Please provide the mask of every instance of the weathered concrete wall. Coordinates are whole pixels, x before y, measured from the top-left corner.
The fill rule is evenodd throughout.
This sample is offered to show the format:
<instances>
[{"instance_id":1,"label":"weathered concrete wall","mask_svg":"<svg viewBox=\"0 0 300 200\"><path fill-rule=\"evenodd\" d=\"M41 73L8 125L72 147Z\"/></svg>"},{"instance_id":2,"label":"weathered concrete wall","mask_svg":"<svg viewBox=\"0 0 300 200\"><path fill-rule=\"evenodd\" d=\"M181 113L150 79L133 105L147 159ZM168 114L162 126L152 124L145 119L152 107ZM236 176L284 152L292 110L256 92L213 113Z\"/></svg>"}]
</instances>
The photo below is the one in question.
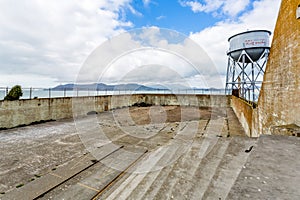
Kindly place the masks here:
<instances>
[{"instance_id":1,"label":"weathered concrete wall","mask_svg":"<svg viewBox=\"0 0 300 200\"><path fill-rule=\"evenodd\" d=\"M231 102L231 106L236 115L244 129L246 134L250 137L258 137L257 132L253 131L253 114L255 109L250 104L243 100L234 96L232 96Z\"/></svg>"},{"instance_id":2,"label":"weathered concrete wall","mask_svg":"<svg viewBox=\"0 0 300 200\"><path fill-rule=\"evenodd\" d=\"M179 105L190 106L209 107L228 107L230 104L230 96L220 95L173 95L155 94L151 94L153 95L148 95L144 96L144 102L149 104L156 105ZM140 98L140 95L135 96Z\"/></svg>"},{"instance_id":3,"label":"weathered concrete wall","mask_svg":"<svg viewBox=\"0 0 300 200\"><path fill-rule=\"evenodd\" d=\"M281 6L274 33L270 54L258 103L258 110L255 117L255 130L258 134L271 134L271 128L275 126L291 124L295 124L300 125L300 80L299 76L300 72L300 19L296 20L296 10L300 2L300 0L283 0Z\"/></svg>"},{"instance_id":4,"label":"weathered concrete wall","mask_svg":"<svg viewBox=\"0 0 300 200\"><path fill-rule=\"evenodd\" d=\"M130 106L134 104L143 102L148 104L157 105L181 105L188 106L211 107L226 107L230 106L230 96L220 95L173 95L165 94L167 95L159 94L137 94L135 95L127 95L101 96L93 97L55 98L47 99L49 98L27 100L11 101L0 101L0 128L12 128L21 125L25 125L44 120L44 121L75 117L85 115L91 111L101 112L114 109Z\"/></svg>"},{"instance_id":5,"label":"weathered concrete wall","mask_svg":"<svg viewBox=\"0 0 300 200\"><path fill-rule=\"evenodd\" d=\"M20 125L28 124L39 121L44 120L67 118L72 117L72 109L71 98L58 98L54 99L36 99L30 100L8 101L0 101L0 128L9 128L14 127Z\"/></svg>"}]
</instances>

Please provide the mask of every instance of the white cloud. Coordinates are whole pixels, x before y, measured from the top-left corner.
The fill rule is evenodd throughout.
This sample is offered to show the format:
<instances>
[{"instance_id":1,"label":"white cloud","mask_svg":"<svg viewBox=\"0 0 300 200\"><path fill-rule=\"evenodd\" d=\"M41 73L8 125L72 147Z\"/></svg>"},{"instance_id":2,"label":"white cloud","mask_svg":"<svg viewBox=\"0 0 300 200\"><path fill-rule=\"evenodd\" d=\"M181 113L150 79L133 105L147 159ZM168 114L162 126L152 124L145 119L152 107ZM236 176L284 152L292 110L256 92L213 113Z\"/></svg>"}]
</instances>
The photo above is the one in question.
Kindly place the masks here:
<instances>
[{"instance_id":1,"label":"white cloud","mask_svg":"<svg viewBox=\"0 0 300 200\"><path fill-rule=\"evenodd\" d=\"M166 18L167 17L163 15L159 15L161 16L156 17L156 20L161 20Z\"/></svg>"},{"instance_id":2,"label":"white cloud","mask_svg":"<svg viewBox=\"0 0 300 200\"><path fill-rule=\"evenodd\" d=\"M224 13L229 15L230 16L235 16L244 11L249 4L250 2L250 0L226 0L224 3L223 7L222 9Z\"/></svg>"},{"instance_id":3,"label":"white cloud","mask_svg":"<svg viewBox=\"0 0 300 200\"><path fill-rule=\"evenodd\" d=\"M38 77L34 86L39 87L41 78L45 76L45 80L55 80L58 82L73 81L81 65L88 54L99 44L104 41L109 37L116 35L124 31L123 27L133 26L130 22L121 19L120 12L125 9L130 9L130 0L101 0L95 1L91 0L61 1L50 1L33 0L29 1L20 1L16 3L12 1L0 1L0 8L0 85L4 86L8 85L12 82L16 83L14 84L28 82L25 77L22 81L22 74L36 74L30 78ZM6 77L16 77L14 81L7 82ZM55 85L53 81L48 84ZM34 80L29 82L33 84Z\"/></svg>"},{"instance_id":4,"label":"white cloud","mask_svg":"<svg viewBox=\"0 0 300 200\"><path fill-rule=\"evenodd\" d=\"M258 30L263 29L269 30L273 32L274 30L280 4L280 0L262 0L260 1L255 1L253 4L253 9L245 13L241 16L235 21L223 21L219 22L215 25L207 28L199 32L190 34L190 38L199 44L208 54L214 62L220 74L224 77L221 78L224 79L226 74L227 61L227 57L226 52L229 47L228 38L233 35L242 32L249 30Z\"/></svg>"},{"instance_id":5,"label":"white cloud","mask_svg":"<svg viewBox=\"0 0 300 200\"><path fill-rule=\"evenodd\" d=\"M211 12L219 9L223 4L224 3L223 0L205 0L205 3L201 3L197 1L179 1L180 4L185 7L191 7L192 11L195 12Z\"/></svg>"},{"instance_id":6,"label":"white cloud","mask_svg":"<svg viewBox=\"0 0 300 200\"><path fill-rule=\"evenodd\" d=\"M143 0L143 2L144 6L148 6L150 4L151 0Z\"/></svg>"},{"instance_id":7,"label":"white cloud","mask_svg":"<svg viewBox=\"0 0 300 200\"><path fill-rule=\"evenodd\" d=\"M143 14L139 12L130 5L128 7L132 14L133 14L140 17L144 15Z\"/></svg>"},{"instance_id":8,"label":"white cloud","mask_svg":"<svg viewBox=\"0 0 300 200\"><path fill-rule=\"evenodd\" d=\"M17 81L22 81L22 82L21 86L24 88L29 88L33 86L34 86L37 88L47 88L49 87L49 83L55 82L57 83L55 84L60 84L56 82L58 80L55 78L50 77L36 74L8 74L4 75L1 75L1 82L3 82L6 84L1 86L2 87L10 86L8 87L10 87L21 83ZM36 84L39 83L38 85Z\"/></svg>"},{"instance_id":9,"label":"white cloud","mask_svg":"<svg viewBox=\"0 0 300 200\"><path fill-rule=\"evenodd\" d=\"M225 14L234 17L238 14L245 10L246 8L249 4L250 0L204 0L204 3L200 3L199 1L179 0L180 5L184 7L190 7L192 11L196 13L199 12L213 13L217 15L221 15Z\"/></svg>"},{"instance_id":10,"label":"white cloud","mask_svg":"<svg viewBox=\"0 0 300 200\"><path fill-rule=\"evenodd\" d=\"M26 87L47 87L62 83L76 80L78 73L80 81L89 81L94 82L98 81L104 69L112 60L117 59L115 66L110 68L102 78L108 83L118 81L129 81L150 84L158 82L165 84L188 84L192 87L224 87L220 81L224 79L227 61L226 51L228 47L227 39L232 35L248 29L264 29L273 30L280 0L262 0L253 2L253 10L245 12L234 21L222 21L197 33L191 33L190 37L199 44L209 55L215 64L214 66L209 58L197 44L189 39L175 32L170 32L154 27L149 29L137 30L136 34L124 33L124 27L132 27L131 22L126 21L124 14L125 9L134 11L130 4L131 0L67 1L60 2L32 0L33 1L21 1L17 4L1 1L0 6L0 86L10 86L14 84L27 83ZM206 4L194 5L195 10L203 9L204 12L214 12L220 9L229 15L236 15L248 5L247 0L243 3L239 0L234 1L228 0L232 5L231 9L221 0L206 0ZM125 57L117 57L126 52L148 46L166 50L164 51L144 51L131 52ZM96 49L86 64L88 66L79 71L86 58L99 44L103 45ZM217 67L222 76L221 77L215 67ZM44 85L45 81L51 85ZM196 72L192 65L196 66ZM163 66L160 70L157 66Z\"/></svg>"},{"instance_id":11,"label":"white cloud","mask_svg":"<svg viewBox=\"0 0 300 200\"><path fill-rule=\"evenodd\" d=\"M208 87L219 81L218 85L222 85L221 80L218 75L218 73L212 62L200 46L187 37L176 32L165 29L160 29L157 27L152 27L124 33L106 42L94 51L87 60L79 74L78 81L80 83L94 82L115 83L123 83L130 82L151 85L159 83L169 87L172 85L184 85L187 87ZM195 77L214 77L213 83L210 83L211 79L195 79Z\"/></svg>"}]
</instances>

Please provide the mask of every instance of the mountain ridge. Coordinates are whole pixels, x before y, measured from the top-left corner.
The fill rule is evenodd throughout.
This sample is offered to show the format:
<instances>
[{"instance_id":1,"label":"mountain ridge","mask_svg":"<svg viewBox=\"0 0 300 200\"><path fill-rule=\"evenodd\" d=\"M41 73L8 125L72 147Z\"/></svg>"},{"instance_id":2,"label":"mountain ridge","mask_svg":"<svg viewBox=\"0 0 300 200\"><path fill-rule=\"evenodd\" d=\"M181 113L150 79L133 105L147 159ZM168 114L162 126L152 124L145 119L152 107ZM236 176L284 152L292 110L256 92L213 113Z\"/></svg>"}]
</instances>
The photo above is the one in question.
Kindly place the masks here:
<instances>
[{"instance_id":1,"label":"mountain ridge","mask_svg":"<svg viewBox=\"0 0 300 200\"><path fill-rule=\"evenodd\" d=\"M166 90L164 89L151 87L139 84L133 83L123 84L109 85L102 83L93 83L91 84L67 84L59 85L55 87L52 88L52 90L72 90L76 89L85 90L106 90L110 91L115 90L141 90L145 91L152 90Z\"/></svg>"}]
</instances>

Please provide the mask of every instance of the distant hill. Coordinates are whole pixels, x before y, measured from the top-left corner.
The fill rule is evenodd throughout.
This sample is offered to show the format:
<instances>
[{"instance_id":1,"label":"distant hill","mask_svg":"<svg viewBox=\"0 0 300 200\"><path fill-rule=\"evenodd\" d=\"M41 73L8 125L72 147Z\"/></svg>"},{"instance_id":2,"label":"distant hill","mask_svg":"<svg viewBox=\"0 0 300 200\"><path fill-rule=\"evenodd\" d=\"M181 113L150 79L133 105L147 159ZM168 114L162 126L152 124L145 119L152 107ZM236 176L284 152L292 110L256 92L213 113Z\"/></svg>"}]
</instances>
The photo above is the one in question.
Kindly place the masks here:
<instances>
[{"instance_id":1,"label":"distant hill","mask_svg":"<svg viewBox=\"0 0 300 200\"><path fill-rule=\"evenodd\" d=\"M169 90L169 88L165 86L158 84L154 85L147 85L147 87L149 87L162 90Z\"/></svg>"},{"instance_id":2,"label":"distant hill","mask_svg":"<svg viewBox=\"0 0 300 200\"><path fill-rule=\"evenodd\" d=\"M222 89L214 88L200 88L192 87L194 88L189 88L183 85L176 84L170 85L159 85L161 84L153 85L146 86L144 85L132 83L126 84L109 85L101 83L95 83L91 84L66 84L57 86L51 89L54 90L58 91L69 90L73 90L77 88L77 89L82 90L89 90L110 91L119 90L144 91L165 90L193 90L202 90L206 91L213 90L224 90L221 88Z\"/></svg>"},{"instance_id":3,"label":"distant hill","mask_svg":"<svg viewBox=\"0 0 300 200\"><path fill-rule=\"evenodd\" d=\"M155 88L142 85L138 84L122 84L112 85L108 85L101 83L96 83L92 84L66 84L57 86L51 89L54 90L60 91L63 90L72 90L76 89L83 90L105 90L109 91L118 90L136 90L145 91L162 90L159 88Z\"/></svg>"}]
</instances>

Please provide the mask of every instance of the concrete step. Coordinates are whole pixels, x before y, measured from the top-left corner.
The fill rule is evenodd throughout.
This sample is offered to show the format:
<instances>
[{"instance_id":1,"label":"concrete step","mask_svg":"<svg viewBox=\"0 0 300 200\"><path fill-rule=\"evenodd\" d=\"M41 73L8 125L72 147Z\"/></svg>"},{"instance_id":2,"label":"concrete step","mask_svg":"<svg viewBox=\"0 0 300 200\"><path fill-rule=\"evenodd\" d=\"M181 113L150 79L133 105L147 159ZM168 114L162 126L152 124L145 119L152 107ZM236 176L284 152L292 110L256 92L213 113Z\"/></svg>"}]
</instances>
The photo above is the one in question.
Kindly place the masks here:
<instances>
[{"instance_id":1,"label":"concrete step","mask_svg":"<svg viewBox=\"0 0 300 200\"><path fill-rule=\"evenodd\" d=\"M159 188L155 189L155 194L154 192L150 190L152 196L148 195L147 198L150 199L167 199L171 197L172 188L179 182L180 174L184 172L187 167L191 165L191 160L190 160L192 155L191 150L199 145L198 143L195 143L195 139L197 139L200 131L201 133L205 127L206 123L206 122L199 125L197 133L192 139L193 139L193 143L188 149L171 167L166 170L167 173L162 174L163 176L164 177L159 176L156 178L160 180L162 179L165 181L160 181L161 184ZM153 183L153 187L157 187L157 184ZM201 141L200 138L197 142ZM149 191L147 191L146 196L148 192Z\"/></svg>"},{"instance_id":2,"label":"concrete step","mask_svg":"<svg viewBox=\"0 0 300 200\"><path fill-rule=\"evenodd\" d=\"M162 167L161 169L151 172L148 173L138 185L131 193L128 197L128 199L141 200L148 199L152 199L154 195L158 192L159 187L158 186L163 183L164 178L169 176L168 175L171 171L173 167L170 167L170 164L173 164L179 157L177 156L182 155L182 148L180 148L182 144L182 141L181 143L176 145L172 144L172 149L169 154L166 154L159 160L158 165ZM196 135L202 132L207 122L207 120L201 120L198 124L198 129ZM178 135L176 139L183 139L183 137ZM186 150L187 154L190 151L190 147ZM157 189L153 191L153 186L157 187ZM194 147L194 142L191 147ZM191 140L191 137L187 138ZM179 140L174 140L177 141L181 141Z\"/></svg>"},{"instance_id":3,"label":"concrete step","mask_svg":"<svg viewBox=\"0 0 300 200\"><path fill-rule=\"evenodd\" d=\"M46 194L48 195L41 199L48 199L52 196L55 196L56 199L60 199L71 200L75 198L83 200L87 199L91 199L94 197L105 188L114 180L121 174L126 170L139 158L144 154L144 152L136 153L129 152L122 149L115 152L108 157L103 159L96 167L96 165L90 170L83 173L85 174L80 174L80 176L76 176L74 179L67 183L52 194Z\"/></svg>"},{"instance_id":4,"label":"concrete step","mask_svg":"<svg viewBox=\"0 0 300 200\"><path fill-rule=\"evenodd\" d=\"M153 196L149 198L154 199L168 199L173 198L180 199L185 197L181 196L192 187L191 181L193 178L194 174L198 167L199 163L201 163L201 159L207 155L214 147L218 139L219 138L215 136L218 135L223 126L223 119L221 118L217 120L211 120L204 131L204 136L201 138L195 137L193 144L187 153L186 153L173 165L163 183L159 189L156 189L157 193ZM205 124L203 122L203 130ZM159 180L162 177L158 177Z\"/></svg>"},{"instance_id":5,"label":"concrete step","mask_svg":"<svg viewBox=\"0 0 300 200\"><path fill-rule=\"evenodd\" d=\"M203 199L226 199L226 198L235 182L239 174L243 168L248 158L251 153L245 153L245 150L252 146L256 144L257 140L243 137L235 137L230 139L230 143L225 153L223 158L220 163L208 187L203 196Z\"/></svg>"},{"instance_id":6,"label":"concrete step","mask_svg":"<svg viewBox=\"0 0 300 200\"><path fill-rule=\"evenodd\" d=\"M171 170L170 164L172 164L177 158L182 152L182 149L177 146L173 146L159 161L160 164L159 164L162 168L158 170L150 172L143 175L146 175L143 179L131 193L128 199L140 200L147 199L145 196L148 191L151 191L150 187L153 185L157 186L158 185L154 183L158 178L160 179L161 178L163 173L168 174ZM164 169L169 168L169 171Z\"/></svg>"},{"instance_id":7,"label":"concrete step","mask_svg":"<svg viewBox=\"0 0 300 200\"><path fill-rule=\"evenodd\" d=\"M149 155L150 156L141 161L141 164L137 167L135 171L140 173L134 173L127 177L119 187L114 189L114 191L109 195L105 197L105 199L147 199L146 194L148 190L155 191L157 190L151 190L151 185L153 185L157 177L161 177L164 173L168 174L168 168L170 167L165 167L177 160L179 155L182 155L182 153L187 151L191 143L190 143L197 133L197 126L198 122L189 122L175 137L169 144L161 148L160 152L157 151ZM153 194L149 197L152 198Z\"/></svg>"},{"instance_id":8,"label":"concrete step","mask_svg":"<svg viewBox=\"0 0 300 200\"><path fill-rule=\"evenodd\" d=\"M215 120L210 120L204 132L204 138L200 139L196 138L190 151L184 156L180 163L178 167L180 169L176 178L176 182L172 188L170 188L168 198L176 197L176 199L185 199L187 191L189 191L193 186L193 181L196 171L201 163L201 160L207 156L211 150L212 152L215 147L219 138L217 137L223 129L225 123L223 117Z\"/></svg>"},{"instance_id":9,"label":"concrete step","mask_svg":"<svg viewBox=\"0 0 300 200\"><path fill-rule=\"evenodd\" d=\"M124 188L118 195L113 197L111 194L107 199L142 199L143 196L151 185L161 170L162 169L157 169L157 164L159 167L161 161L165 162L167 158L168 159L173 158L174 154L179 153L179 148L171 148L173 149L168 149L168 150L158 161L149 171L150 172L144 172L136 174L133 174L124 182L129 184L123 186ZM150 166L149 163L148 166Z\"/></svg>"},{"instance_id":10,"label":"concrete step","mask_svg":"<svg viewBox=\"0 0 300 200\"><path fill-rule=\"evenodd\" d=\"M67 164L63 166L59 167L55 170L28 184L20 188L18 188L8 193L1 197L1 200L9 199L10 200L17 199L15 200L22 199L34 199L42 195L46 192L52 189L58 185L61 184L72 177L94 164L95 157L90 154L78 159L75 159ZM101 160L122 147L111 144L108 144L103 146L96 151L97 159Z\"/></svg>"},{"instance_id":11,"label":"concrete step","mask_svg":"<svg viewBox=\"0 0 300 200\"><path fill-rule=\"evenodd\" d=\"M197 168L193 177L192 183L191 183L193 187L188 190L184 195L184 199L196 199L194 200L202 199L206 191L209 186L211 181L219 166L221 161L222 160L229 145L230 141L229 139L225 138L220 138L217 142L212 150L202 159Z\"/></svg>"},{"instance_id":12,"label":"concrete step","mask_svg":"<svg viewBox=\"0 0 300 200\"><path fill-rule=\"evenodd\" d=\"M227 108L227 113L228 125L228 129L231 136L246 136L243 128L237 117L234 112L232 108Z\"/></svg>"},{"instance_id":13,"label":"concrete step","mask_svg":"<svg viewBox=\"0 0 300 200\"><path fill-rule=\"evenodd\" d=\"M199 199L204 198L215 199L219 196L226 197L238 174L247 158L248 154L245 153L245 149L254 144L255 140L249 139L245 137L219 137L221 132L226 128L226 120L221 117L208 121L200 121L199 129L195 135L182 134L178 136L178 140L173 141L188 140L192 138L193 142L186 153L183 155L172 165L167 166L157 171L153 171L146 174L131 174L121 180L117 187L112 188L112 190L100 197L103 199L179 199ZM158 163L176 155L179 150L173 149L172 153L169 151L158 157L148 158L149 164L146 165L153 169L161 164ZM190 128L183 129L188 133ZM221 193L214 190L220 189Z\"/></svg>"}]
</instances>

